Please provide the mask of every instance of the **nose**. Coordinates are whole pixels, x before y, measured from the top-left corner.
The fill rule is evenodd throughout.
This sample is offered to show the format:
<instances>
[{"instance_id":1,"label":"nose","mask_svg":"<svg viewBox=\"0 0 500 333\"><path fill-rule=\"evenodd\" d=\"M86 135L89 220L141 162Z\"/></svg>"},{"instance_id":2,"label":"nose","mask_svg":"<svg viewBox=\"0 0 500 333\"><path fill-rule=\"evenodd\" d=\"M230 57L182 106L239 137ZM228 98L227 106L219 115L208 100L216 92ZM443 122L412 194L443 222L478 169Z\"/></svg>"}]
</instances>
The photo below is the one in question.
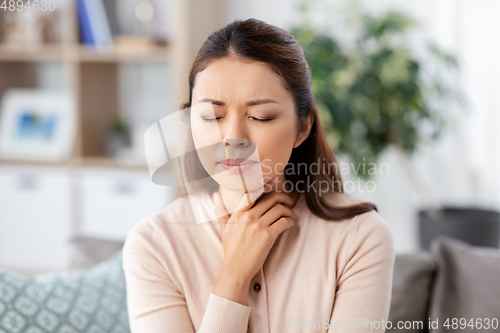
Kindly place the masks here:
<instances>
[{"instance_id":1,"label":"nose","mask_svg":"<svg viewBox=\"0 0 500 333\"><path fill-rule=\"evenodd\" d=\"M244 148L250 146L250 141L245 130L245 126L240 119L236 119L239 117L232 117L232 119L228 119L224 127L224 131L223 136L224 140L223 141L227 147L236 148Z\"/></svg>"},{"instance_id":2,"label":"nose","mask_svg":"<svg viewBox=\"0 0 500 333\"><path fill-rule=\"evenodd\" d=\"M249 146L250 144L250 140L242 139L233 139L227 138L222 141L225 143L225 146L233 148L244 148Z\"/></svg>"}]
</instances>

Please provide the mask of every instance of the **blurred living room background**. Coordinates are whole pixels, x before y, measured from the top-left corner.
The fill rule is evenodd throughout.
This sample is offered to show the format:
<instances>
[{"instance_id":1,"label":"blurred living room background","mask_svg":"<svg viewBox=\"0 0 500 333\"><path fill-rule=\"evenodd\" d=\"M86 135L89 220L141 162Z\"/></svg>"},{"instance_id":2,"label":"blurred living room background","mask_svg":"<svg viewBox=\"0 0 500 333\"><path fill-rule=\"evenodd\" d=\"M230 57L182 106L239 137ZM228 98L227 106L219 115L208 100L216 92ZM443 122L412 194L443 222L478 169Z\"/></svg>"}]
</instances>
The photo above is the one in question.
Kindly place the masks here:
<instances>
[{"instance_id":1,"label":"blurred living room background","mask_svg":"<svg viewBox=\"0 0 500 333\"><path fill-rule=\"evenodd\" d=\"M426 249L433 237L441 233L456 236L479 246L498 247L500 199L500 41L500 2L493 0L382 0L371 1L225 0L188 1L177 0L50 0L22 8L28 1L3 2L0 14L0 267L23 273L32 273L63 270L73 267L83 242L105 240L122 243L129 229L146 215L162 208L175 198L175 189L157 185L152 182L146 162L143 139L145 130L158 120L175 111L187 100L189 70L198 49L209 34L234 20L254 17L296 33L310 61L321 113L331 128L328 134L341 162L359 161L365 151L382 168L356 186L357 174L345 174L346 192L376 204L393 231L397 254L412 253ZM445 119L434 138L426 134L426 124L440 124L434 116ZM324 87L345 88L346 96ZM344 126L337 114L351 120ZM434 50L434 58L429 58L429 50ZM391 127L395 136L386 134Z\"/></svg>"}]
</instances>

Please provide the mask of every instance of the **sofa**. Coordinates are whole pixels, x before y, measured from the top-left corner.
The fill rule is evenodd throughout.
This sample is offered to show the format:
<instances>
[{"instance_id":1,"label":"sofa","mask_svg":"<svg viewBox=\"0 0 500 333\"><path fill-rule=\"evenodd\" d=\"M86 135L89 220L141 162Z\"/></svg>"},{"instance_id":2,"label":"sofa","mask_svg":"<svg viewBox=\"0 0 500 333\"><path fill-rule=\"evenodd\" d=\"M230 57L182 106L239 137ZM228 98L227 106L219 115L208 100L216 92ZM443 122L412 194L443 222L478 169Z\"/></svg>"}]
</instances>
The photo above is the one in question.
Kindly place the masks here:
<instances>
[{"instance_id":1,"label":"sofa","mask_svg":"<svg viewBox=\"0 0 500 333\"><path fill-rule=\"evenodd\" d=\"M500 332L500 249L494 248L473 246L460 240L445 236L438 236L431 244L430 251L422 251L410 254L398 254L395 261L391 305L389 319L392 325L392 329L387 328L387 332L429 332L433 333L448 332Z\"/></svg>"},{"instance_id":2,"label":"sofa","mask_svg":"<svg viewBox=\"0 0 500 333\"><path fill-rule=\"evenodd\" d=\"M116 332L125 333L130 331L127 314L125 277L122 268L122 242L94 238L78 237L71 241L79 250L69 270L61 272L38 273L31 276L0 269L0 333L9 332L43 333L48 332L68 333L73 332ZM500 249L475 247L456 239L441 236L432 243L431 250L408 254L396 254L391 305L389 319L392 325L386 332L500 332L498 321L500 317ZM488 329L485 324L487 318L491 319ZM444 322L446 318L450 318L448 327ZM451 318L458 318L453 323ZM482 329L478 328L480 320ZM463 326L464 321L469 325Z\"/></svg>"}]
</instances>

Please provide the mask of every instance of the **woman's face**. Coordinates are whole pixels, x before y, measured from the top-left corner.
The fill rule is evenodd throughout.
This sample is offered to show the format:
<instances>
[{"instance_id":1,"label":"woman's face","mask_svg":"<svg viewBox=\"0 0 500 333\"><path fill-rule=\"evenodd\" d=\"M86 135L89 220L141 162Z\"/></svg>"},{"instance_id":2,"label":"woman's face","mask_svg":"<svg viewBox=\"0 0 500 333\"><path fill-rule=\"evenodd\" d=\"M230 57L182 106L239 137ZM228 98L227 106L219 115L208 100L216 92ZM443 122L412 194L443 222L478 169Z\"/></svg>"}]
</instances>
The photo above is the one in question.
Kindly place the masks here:
<instances>
[{"instance_id":1,"label":"woman's face","mask_svg":"<svg viewBox=\"0 0 500 333\"><path fill-rule=\"evenodd\" d=\"M248 62L230 57L211 62L206 69L198 73L192 93L191 126L194 143L201 161L205 169L221 186L236 191L255 190L283 171L290 157L292 150L297 145L297 121L293 99L282 83L281 78L267 64L254 61ZM228 168L228 158L242 158L234 161L229 160L229 164L242 163L239 167ZM246 183L244 188L242 184L240 172L243 173Z\"/></svg>"}]
</instances>

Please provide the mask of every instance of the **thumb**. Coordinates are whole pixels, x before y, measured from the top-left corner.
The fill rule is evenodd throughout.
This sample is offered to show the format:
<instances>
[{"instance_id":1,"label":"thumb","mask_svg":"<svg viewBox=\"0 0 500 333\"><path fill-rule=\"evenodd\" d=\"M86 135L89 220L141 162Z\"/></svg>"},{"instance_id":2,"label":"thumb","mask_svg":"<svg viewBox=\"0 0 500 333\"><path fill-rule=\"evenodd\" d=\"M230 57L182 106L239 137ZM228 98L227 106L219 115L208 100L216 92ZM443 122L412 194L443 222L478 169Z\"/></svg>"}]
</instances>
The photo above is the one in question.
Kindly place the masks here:
<instances>
[{"instance_id":1,"label":"thumb","mask_svg":"<svg viewBox=\"0 0 500 333\"><path fill-rule=\"evenodd\" d=\"M218 221L220 225L221 231L221 235L223 231L225 226L225 225L228 221L230 217L230 216L225 207L220 195L219 191L214 192L215 213Z\"/></svg>"},{"instance_id":2,"label":"thumb","mask_svg":"<svg viewBox=\"0 0 500 333\"><path fill-rule=\"evenodd\" d=\"M245 211L253 207L265 193L271 192L273 188L273 185L277 183L278 176L273 177L268 183L266 183L261 187L255 190L250 191L245 193L235 211ZM265 189L267 185L268 189Z\"/></svg>"}]
</instances>

